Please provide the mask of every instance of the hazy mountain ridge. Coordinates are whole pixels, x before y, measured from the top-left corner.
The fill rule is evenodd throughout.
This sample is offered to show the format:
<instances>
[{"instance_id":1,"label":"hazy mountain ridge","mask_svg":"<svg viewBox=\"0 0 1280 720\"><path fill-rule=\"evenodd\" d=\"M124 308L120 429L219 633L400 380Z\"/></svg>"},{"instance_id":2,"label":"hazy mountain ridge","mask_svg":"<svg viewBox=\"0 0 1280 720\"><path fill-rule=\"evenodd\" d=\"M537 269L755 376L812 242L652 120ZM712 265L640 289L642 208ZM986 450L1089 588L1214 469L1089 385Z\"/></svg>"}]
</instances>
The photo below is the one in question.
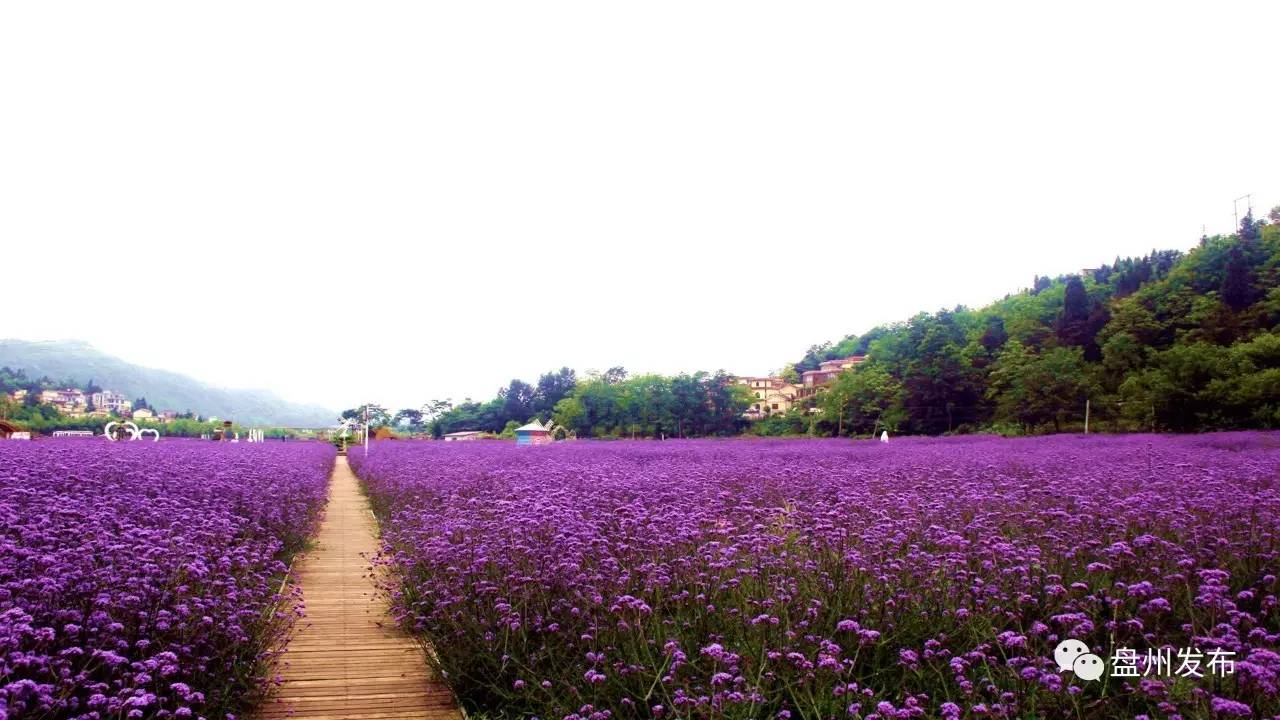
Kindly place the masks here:
<instances>
[{"instance_id":1,"label":"hazy mountain ridge","mask_svg":"<svg viewBox=\"0 0 1280 720\"><path fill-rule=\"evenodd\" d=\"M56 381L71 380L82 383L92 380L99 386L122 393L131 399L144 396L154 408L183 412L189 410L203 415L235 420L242 423L281 426L310 427L331 425L338 413L322 407L289 402L266 390L219 388L178 373L136 365L106 354L82 341L30 341L3 338L0 342L0 365L23 370L31 377L48 376Z\"/></svg>"}]
</instances>

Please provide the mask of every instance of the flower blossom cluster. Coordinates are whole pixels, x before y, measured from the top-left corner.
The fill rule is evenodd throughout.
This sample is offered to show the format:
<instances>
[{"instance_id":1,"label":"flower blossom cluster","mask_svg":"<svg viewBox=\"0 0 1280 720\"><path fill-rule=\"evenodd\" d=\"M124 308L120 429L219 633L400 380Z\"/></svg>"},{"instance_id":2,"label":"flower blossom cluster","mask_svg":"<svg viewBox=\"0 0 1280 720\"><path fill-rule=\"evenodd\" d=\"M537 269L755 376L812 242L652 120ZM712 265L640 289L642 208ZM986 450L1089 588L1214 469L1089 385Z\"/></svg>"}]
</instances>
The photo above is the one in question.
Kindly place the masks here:
<instances>
[{"instance_id":1,"label":"flower blossom cluster","mask_svg":"<svg viewBox=\"0 0 1280 720\"><path fill-rule=\"evenodd\" d=\"M538 449L492 444L384 443L351 461L367 485L384 528L383 562L393 571L385 589L403 623L434 646L434 657L465 705L480 712L547 718L806 718L1193 717L1280 714L1280 624L1276 578L1280 564L1280 436L1264 432L1200 436L898 439L889 444L836 441L704 441L562 444ZM1103 658L1115 648L1206 647L1235 652L1236 675L1197 682L1151 677L1085 682L1057 668L1052 649L1064 638L1078 638Z\"/></svg>"},{"instance_id":2,"label":"flower blossom cluster","mask_svg":"<svg viewBox=\"0 0 1280 720\"><path fill-rule=\"evenodd\" d=\"M269 686L268 665L300 610L296 596L279 594L286 563L315 530L324 505L335 451L322 443L236 444L177 441L113 444L98 439L0 443L0 718L231 718Z\"/></svg>"}]
</instances>

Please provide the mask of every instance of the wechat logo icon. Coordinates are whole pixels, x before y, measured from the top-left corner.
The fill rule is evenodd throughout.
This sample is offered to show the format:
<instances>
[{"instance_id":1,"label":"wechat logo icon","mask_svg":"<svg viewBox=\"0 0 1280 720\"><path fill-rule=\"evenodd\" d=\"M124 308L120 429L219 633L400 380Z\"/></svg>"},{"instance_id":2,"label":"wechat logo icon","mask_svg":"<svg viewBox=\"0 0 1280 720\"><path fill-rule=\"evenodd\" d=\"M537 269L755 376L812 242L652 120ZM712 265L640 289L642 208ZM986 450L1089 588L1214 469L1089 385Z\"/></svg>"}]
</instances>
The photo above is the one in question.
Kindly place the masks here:
<instances>
[{"instance_id":1,"label":"wechat logo icon","mask_svg":"<svg viewBox=\"0 0 1280 720\"><path fill-rule=\"evenodd\" d=\"M1054 651L1054 658L1060 671L1072 671L1080 680L1091 681L1101 678L1105 669L1104 661L1097 655L1090 652L1088 647L1082 641L1074 639L1069 639L1061 641Z\"/></svg>"}]
</instances>

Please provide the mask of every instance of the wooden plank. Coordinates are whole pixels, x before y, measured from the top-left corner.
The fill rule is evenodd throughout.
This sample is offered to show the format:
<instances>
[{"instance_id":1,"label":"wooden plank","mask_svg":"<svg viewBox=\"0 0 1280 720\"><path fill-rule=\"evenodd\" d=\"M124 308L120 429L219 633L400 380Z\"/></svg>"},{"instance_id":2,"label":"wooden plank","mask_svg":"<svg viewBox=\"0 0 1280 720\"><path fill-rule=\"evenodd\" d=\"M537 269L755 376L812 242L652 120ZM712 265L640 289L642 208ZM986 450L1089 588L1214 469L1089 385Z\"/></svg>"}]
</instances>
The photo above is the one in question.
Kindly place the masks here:
<instances>
[{"instance_id":1,"label":"wooden plank","mask_svg":"<svg viewBox=\"0 0 1280 720\"><path fill-rule=\"evenodd\" d=\"M257 714L263 720L288 717L297 720L460 720L461 715L447 686L426 665L422 648L397 627L373 586L373 570L368 560L378 549L372 516L345 457L339 457L330 484L330 498L315 549L296 561L294 579L301 588L307 616L276 663L282 682Z\"/></svg>"}]
</instances>

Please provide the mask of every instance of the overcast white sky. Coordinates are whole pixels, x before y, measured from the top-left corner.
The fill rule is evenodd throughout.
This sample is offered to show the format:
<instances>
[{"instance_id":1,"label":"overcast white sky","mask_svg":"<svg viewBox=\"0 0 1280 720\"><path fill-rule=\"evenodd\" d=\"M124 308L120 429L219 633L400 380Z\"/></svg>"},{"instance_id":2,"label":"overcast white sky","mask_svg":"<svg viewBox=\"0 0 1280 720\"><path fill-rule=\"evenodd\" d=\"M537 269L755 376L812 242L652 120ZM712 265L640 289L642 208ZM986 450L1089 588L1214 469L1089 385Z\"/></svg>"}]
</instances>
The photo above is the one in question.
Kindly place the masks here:
<instances>
[{"instance_id":1,"label":"overcast white sky","mask_svg":"<svg viewBox=\"0 0 1280 720\"><path fill-rule=\"evenodd\" d=\"M513 376L531 380L553 367L761 373L798 359L809 345L945 306L985 304L1044 275L1068 272L1125 254L1193 246L1201 231L1229 232L1234 198L1250 192L1262 210L1280 203L1277 59L1280 3L1212 3L1182 11L1173 3L1045 3L509 2L165 2L7 2L0 10L0 337L84 340L130 361L183 372L219 385L271 388L290 399L343 407L370 400L401 408L436 398L489 397Z\"/></svg>"}]
</instances>

